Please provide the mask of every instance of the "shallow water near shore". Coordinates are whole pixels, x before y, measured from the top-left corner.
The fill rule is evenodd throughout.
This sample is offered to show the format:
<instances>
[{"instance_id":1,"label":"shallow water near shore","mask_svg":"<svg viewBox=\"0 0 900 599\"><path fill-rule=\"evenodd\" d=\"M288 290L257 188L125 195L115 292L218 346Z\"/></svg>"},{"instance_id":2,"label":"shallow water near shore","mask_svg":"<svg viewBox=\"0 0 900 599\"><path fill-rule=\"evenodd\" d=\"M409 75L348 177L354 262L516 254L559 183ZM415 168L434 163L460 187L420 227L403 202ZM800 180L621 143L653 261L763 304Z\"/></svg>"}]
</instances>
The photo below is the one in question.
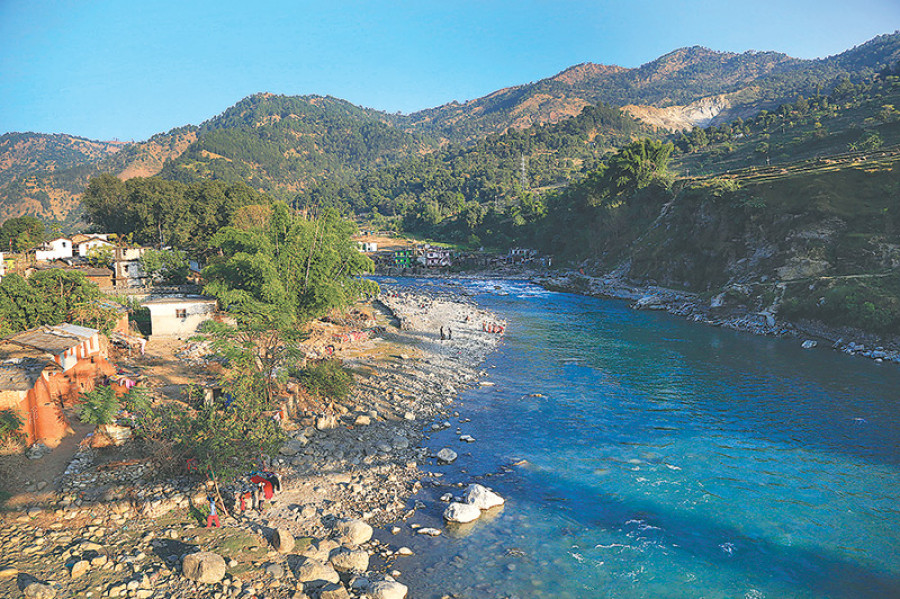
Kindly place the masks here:
<instances>
[{"instance_id":1,"label":"shallow water near shore","mask_svg":"<svg viewBox=\"0 0 900 599\"><path fill-rule=\"evenodd\" d=\"M503 510L457 534L431 538L403 534L391 542L410 545L417 555L396 561L414 598L423 599L452 594L457 597L723 597L900 597L900 369L830 351L801 349L799 340L768 339L689 323L666 314L633 311L621 302L548 292L526 282L399 280L399 285L475 293L478 303L510 322L504 342L485 364L491 384L464 392L455 407L468 422L451 421L453 428L431 436L429 448L453 447L461 456L453 466L431 467L447 482L472 482L477 475L496 474L479 481L508 498ZM443 504L433 499L453 488L439 487L423 492L425 505L410 522L438 525ZM459 443L456 429L477 439L474 444Z\"/></svg>"}]
</instances>

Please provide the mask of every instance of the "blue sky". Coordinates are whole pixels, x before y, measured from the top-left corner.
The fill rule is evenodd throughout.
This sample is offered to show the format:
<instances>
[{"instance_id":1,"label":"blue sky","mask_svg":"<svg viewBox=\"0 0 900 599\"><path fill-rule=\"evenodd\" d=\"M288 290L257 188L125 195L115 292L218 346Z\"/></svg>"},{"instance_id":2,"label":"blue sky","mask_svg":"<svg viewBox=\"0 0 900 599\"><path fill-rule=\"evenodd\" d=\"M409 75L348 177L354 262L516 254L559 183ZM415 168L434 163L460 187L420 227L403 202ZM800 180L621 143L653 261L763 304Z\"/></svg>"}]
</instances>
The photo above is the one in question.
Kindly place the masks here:
<instances>
[{"instance_id":1,"label":"blue sky","mask_svg":"<svg viewBox=\"0 0 900 599\"><path fill-rule=\"evenodd\" d=\"M409 2L172 0L0 0L0 133L12 131L62 132L97 139L139 140L184 124L198 124L252 93L264 91L281 94L327 94L380 110L410 112L452 101L473 99L500 88L545 78L573 64L592 62L635 67L681 46L702 45L720 51L777 50L803 59L828 56L900 27L900 0L745 0L626 1L588 0L418 0Z\"/></svg>"}]
</instances>

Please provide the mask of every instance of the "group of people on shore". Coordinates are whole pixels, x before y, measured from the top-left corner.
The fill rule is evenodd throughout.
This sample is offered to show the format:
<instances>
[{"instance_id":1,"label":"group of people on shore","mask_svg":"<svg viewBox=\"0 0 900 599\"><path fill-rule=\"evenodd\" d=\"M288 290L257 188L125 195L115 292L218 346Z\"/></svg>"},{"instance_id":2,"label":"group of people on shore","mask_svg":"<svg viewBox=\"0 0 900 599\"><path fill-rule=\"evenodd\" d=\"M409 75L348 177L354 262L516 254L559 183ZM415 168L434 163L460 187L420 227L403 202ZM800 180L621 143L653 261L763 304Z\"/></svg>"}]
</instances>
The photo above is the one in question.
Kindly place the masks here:
<instances>
[{"instance_id":1,"label":"group of people on shore","mask_svg":"<svg viewBox=\"0 0 900 599\"><path fill-rule=\"evenodd\" d=\"M502 324L483 322L482 327L483 332L486 332L496 334L503 334L505 328Z\"/></svg>"}]
</instances>

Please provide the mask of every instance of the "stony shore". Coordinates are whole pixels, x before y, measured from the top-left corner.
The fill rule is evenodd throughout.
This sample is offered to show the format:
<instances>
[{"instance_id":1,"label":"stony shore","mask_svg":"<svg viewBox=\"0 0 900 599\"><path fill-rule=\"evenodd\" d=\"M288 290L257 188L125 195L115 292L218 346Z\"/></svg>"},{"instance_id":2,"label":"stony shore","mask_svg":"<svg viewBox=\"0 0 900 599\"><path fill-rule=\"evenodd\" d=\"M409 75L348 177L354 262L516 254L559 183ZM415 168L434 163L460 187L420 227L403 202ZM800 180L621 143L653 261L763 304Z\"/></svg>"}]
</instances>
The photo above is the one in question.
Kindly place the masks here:
<instances>
[{"instance_id":1,"label":"stony shore","mask_svg":"<svg viewBox=\"0 0 900 599\"><path fill-rule=\"evenodd\" d=\"M814 322L790 322L777 317L775 313L768 311L753 312L739 306L728 306L723 300L724 293L707 301L698 294L656 286L642 286L630 284L613 275L596 277L571 272L551 275L545 274L528 277L531 281L548 289L628 301L634 309L665 311L698 323L767 336L798 339L806 349L821 346L881 362L900 363L900 342L881 338L855 329L838 329Z\"/></svg>"},{"instance_id":2,"label":"stony shore","mask_svg":"<svg viewBox=\"0 0 900 599\"><path fill-rule=\"evenodd\" d=\"M263 510L222 517L222 528L204 528L206 488L193 479L159 480L141 459L95 467L93 449L80 449L54 492L45 493L31 505L2 513L0 573L0 596L51 597L222 598L280 598L403 597L407 592L403 580L418 574L398 572L393 560L411 551L390 543L391 536L402 531L436 534L415 524L416 505L409 498L434 476L425 474L418 466L438 460L421 447L425 432L445 428L456 394L479 379L478 366L499 342L499 336L482 332L482 322L494 319L464 296L393 290L387 285L377 305L382 332L361 350L341 357L358 377L352 396L325 412L301 414L280 454L271 459L271 467L283 477L283 490ZM440 327L452 330L452 339L441 341Z\"/></svg>"}]
</instances>

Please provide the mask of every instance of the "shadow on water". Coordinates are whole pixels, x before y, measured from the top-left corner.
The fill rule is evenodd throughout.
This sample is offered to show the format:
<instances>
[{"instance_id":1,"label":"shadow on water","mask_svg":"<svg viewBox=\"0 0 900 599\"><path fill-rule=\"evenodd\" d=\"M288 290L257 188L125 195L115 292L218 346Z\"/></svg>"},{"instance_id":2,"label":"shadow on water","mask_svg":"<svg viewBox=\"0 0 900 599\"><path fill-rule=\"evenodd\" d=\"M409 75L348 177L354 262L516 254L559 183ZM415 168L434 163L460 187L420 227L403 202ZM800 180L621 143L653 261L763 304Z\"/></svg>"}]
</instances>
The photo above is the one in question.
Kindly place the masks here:
<instances>
[{"instance_id":1,"label":"shadow on water","mask_svg":"<svg viewBox=\"0 0 900 599\"><path fill-rule=\"evenodd\" d=\"M728 569L758 579L763 583L795 586L812 591L823 597L857 599L900 597L900 576L863 565L828 551L778 545L757 537L750 537L735 528L690 515L662 509L658 504L631 500L625 501L549 472L519 472L521 488L516 497L518 503L535 502L542 510L546 494L563 496L567 498L565 509L566 516L582 526L597 529L620 529L624 523L637 518L658 529L661 541L665 546L703 561L716 569ZM732 556L725 556L721 546L724 542L733 546ZM541 497L530 493L524 489L540 489Z\"/></svg>"}]
</instances>

